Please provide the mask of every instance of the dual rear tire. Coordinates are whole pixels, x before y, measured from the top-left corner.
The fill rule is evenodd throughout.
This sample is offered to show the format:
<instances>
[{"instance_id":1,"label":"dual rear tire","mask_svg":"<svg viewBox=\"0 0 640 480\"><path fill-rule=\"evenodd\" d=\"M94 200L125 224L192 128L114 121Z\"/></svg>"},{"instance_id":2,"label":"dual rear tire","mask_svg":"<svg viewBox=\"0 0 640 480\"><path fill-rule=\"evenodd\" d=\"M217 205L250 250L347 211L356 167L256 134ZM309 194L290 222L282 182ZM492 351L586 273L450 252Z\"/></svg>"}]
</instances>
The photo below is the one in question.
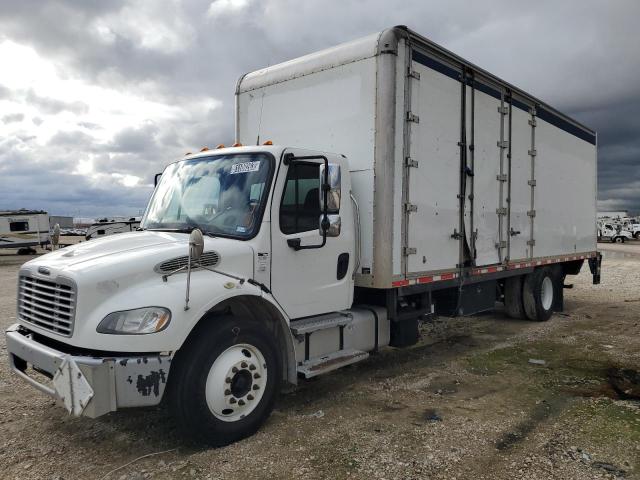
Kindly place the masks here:
<instances>
[{"instance_id":1,"label":"dual rear tire","mask_svg":"<svg viewBox=\"0 0 640 480\"><path fill-rule=\"evenodd\" d=\"M549 267L542 267L527 275L510 277L505 280L504 299L506 313L512 318L521 319L528 319L534 321L547 321L552 315L556 299L559 279Z\"/></svg>"}]
</instances>

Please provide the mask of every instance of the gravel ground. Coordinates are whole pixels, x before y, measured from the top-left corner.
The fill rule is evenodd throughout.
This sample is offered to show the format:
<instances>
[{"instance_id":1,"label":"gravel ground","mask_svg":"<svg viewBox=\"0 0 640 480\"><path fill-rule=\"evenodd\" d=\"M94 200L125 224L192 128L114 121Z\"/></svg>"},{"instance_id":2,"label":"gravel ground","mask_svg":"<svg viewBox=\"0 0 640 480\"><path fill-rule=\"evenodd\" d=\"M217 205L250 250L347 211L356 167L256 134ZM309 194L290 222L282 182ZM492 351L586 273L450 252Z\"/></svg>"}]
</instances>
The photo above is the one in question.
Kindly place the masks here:
<instances>
[{"instance_id":1,"label":"gravel ground","mask_svg":"<svg viewBox=\"0 0 640 480\"><path fill-rule=\"evenodd\" d=\"M182 442L164 408L118 412L97 419L73 418L47 398L8 373L4 336L0 336L0 462L3 478L71 479L80 478L139 479L200 478L324 478L383 479L407 478L468 479L545 479L640 478L640 401L622 398L612 386L611 368L640 368L640 245L631 243L623 245L600 245L605 254L602 285L593 287L587 266L579 276L567 278L575 287L565 291L565 312L544 323L513 321L498 312L469 318L437 319L422 326L422 341L407 350L387 349L366 361L301 385L293 391L282 395L271 418L255 436L222 449L200 449ZM0 327L4 329L15 320L15 286L18 267L28 258L0 253ZM142 455L156 453L128 464Z\"/></svg>"}]
</instances>

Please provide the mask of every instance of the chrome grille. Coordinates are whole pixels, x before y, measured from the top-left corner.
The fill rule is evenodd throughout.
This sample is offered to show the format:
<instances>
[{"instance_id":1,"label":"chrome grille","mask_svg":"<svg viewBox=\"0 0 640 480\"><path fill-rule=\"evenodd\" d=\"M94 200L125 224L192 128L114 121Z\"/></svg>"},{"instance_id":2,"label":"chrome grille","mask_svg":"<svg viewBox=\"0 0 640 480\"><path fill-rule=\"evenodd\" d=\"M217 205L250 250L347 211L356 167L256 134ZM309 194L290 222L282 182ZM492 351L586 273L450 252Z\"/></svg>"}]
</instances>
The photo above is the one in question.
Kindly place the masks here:
<instances>
[{"instance_id":1,"label":"chrome grille","mask_svg":"<svg viewBox=\"0 0 640 480\"><path fill-rule=\"evenodd\" d=\"M18 299L18 316L21 320L58 334L66 336L72 336L74 323L76 300L76 289L73 283L64 279L59 279L52 281L20 274L19 280Z\"/></svg>"},{"instance_id":2,"label":"chrome grille","mask_svg":"<svg viewBox=\"0 0 640 480\"><path fill-rule=\"evenodd\" d=\"M170 273L180 268L187 266L188 260L188 256L183 256L181 257L177 257L158 264L155 268L156 272L164 274ZM220 257L218 253L213 251L203 253L198 263L206 267L214 267L218 265L220 261Z\"/></svg>"}]
</instances>

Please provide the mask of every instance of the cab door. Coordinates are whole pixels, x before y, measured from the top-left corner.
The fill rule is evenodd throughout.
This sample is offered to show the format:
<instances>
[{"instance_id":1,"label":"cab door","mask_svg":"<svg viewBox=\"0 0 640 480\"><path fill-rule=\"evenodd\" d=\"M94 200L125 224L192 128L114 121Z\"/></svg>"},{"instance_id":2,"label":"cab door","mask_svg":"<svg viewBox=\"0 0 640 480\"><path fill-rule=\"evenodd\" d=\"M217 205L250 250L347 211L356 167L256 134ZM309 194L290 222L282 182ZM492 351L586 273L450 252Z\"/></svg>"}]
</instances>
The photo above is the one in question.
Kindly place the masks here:
<instances>
[{"instance_id":1,"label":"cab door","mask_svg":"<svg viewBox=\"0 0 640 480\"><path fill-rule=\"evenodd\" d=\"M349 194L349 177L344 168L345 163L342 157L331 156L327 161L341 166L340 184L341 198L339 210L332 217L335 223L336 215L340 217L340 230L337 236L327 236L324 246L320 229L321 207L320 194L321 188L320 173L324 160L316 158L295 160L287 165L281 161L275 185L271 209L272 254L271 259L271 289L275 298L290 318L295 319L350 308L353 296L353 220ZM296 157L314 157L312 152L289 149L282 154L291 153ZM296 245L313 248L296 249Z\"/></svg>"}]
</instances>

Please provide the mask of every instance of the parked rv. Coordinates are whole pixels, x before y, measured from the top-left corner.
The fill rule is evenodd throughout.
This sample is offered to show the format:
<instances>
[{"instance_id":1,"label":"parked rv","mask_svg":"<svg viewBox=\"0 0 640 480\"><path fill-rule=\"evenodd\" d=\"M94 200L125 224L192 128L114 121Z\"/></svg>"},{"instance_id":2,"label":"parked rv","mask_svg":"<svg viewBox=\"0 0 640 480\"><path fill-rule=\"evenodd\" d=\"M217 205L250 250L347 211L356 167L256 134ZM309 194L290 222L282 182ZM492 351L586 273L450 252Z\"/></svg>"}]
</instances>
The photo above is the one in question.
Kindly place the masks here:
<instances>
[{"instance_id":1,"label":"parked rv","mask_svg":"<svg viewBox=\"0 0 640 480\"><path fill-rule=\"evenodd\" d=\"M4 211L0 211L0 248L7 248L18 249L20 253L26 253L35 252L32 248L38 246L42 247L50 243L49 228L49 217L46 211L20 209L22 210Z\"/></svg>"},{"instance_id":2,"label":"parked rv","mask_svg":"<svg viewBox=\"0 0 640 480\"><path fill-rule=\"evenodd\" d=\"M119 233L131 232L137 230L140 225L140 219L133 217L126 220L124 219L112 219L104 218L99 220L88 228L85 234L86 240L89 240L105 236L107 236Z\"/></svg>"},{"instance_id":3,"label":"parked rv","mask_svg":"<svg viewBox=\"0 0 640 480\"><path fill-rule=\"evenodd\" d=\"M96 417L122 408L157 405L165 396L180 428L196 439L216 446L229 443L254 433L271 413L279 387L359 362L385 346L405 347L418 342L418 322L430 315L469 315L492 309L499 300L510 317L544 322L563 307L564 276L577 274L587 260L595 283L599 283L601 255L596 251L596 133L532 96L401 26L371 36L245 75L239 80L236 93L237 143L248 145L202 151L169 164L160 178L141 224L142 230L71 246L26 263L19 273L18 322L7 330L7 351L13 371L37 388L59 400L71 414ZM31 367L50 376L50 382L35 379Z\"/></svg>"}]
</instances>

